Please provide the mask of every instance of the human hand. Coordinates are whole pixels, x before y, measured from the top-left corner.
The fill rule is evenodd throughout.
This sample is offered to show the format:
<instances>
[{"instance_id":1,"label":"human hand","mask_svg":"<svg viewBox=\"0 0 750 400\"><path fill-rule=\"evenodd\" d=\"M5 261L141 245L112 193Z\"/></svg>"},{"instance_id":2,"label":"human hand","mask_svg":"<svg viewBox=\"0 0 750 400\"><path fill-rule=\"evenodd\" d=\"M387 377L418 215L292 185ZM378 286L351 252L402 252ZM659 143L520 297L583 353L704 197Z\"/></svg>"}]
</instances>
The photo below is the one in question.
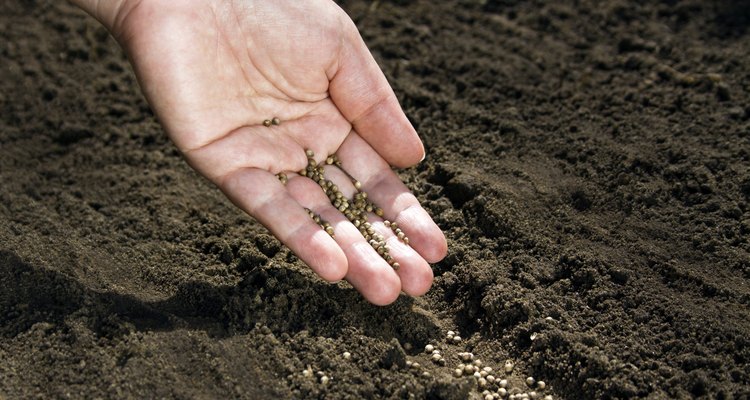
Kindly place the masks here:
<instances>
[{"instance_id":1,"label":"human hand","mask_svg":"<svg viewBox=\"0 0 750 400\"><path fill-rule=\"evenodd\" d=\"M330 282L345 278L369 301L380 306L393 302L401 291L414 296L426 293L434 276L428 262L439 262L447 252L445 236L389 166L404 167L418 163L425 154L420 139L404 114L394 94L349 17L333 1L171 0L72 0L104 23L125 49L133 65L142 90L168 134L192 167L217 185L232 202L262 223L320 276ZM410 247L395 239L374 215L369 219L386 237L392 255L400 264L398 271L390 267L341 213L333 207L315 182L294 173L307 167L306 148L313 151L319 163L335 152L347 172L359 181L372 200L384 210L384 217L399 224L410 239ZM350 180L335 168L327 168L326 175L350 197L355 190ZM311 209L333 225L335 238L328 235L310 218L305 208ZM282 123L267 128L262 121L277 117ZM290 178L285 186L274 174L285 172Z\"/></svg>"}]
</instances>

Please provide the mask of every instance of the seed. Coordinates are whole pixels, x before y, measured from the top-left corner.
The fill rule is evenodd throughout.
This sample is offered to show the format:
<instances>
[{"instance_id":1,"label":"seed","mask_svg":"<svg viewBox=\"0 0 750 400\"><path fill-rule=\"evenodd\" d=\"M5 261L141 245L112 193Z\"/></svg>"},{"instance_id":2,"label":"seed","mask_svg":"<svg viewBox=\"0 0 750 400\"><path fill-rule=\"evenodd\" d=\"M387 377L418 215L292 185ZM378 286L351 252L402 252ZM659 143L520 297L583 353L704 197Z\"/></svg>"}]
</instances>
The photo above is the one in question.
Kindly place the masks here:
<instances>
[{"instance_id":1,"label":"seed","mask_svg":"<svg viewBox=\"0 0 750 400\"><path fill-rule=\"evenodd\" d=\"M501 387L501 388L498 389L497 393L502 397L508 396L507 395L508 393L506 389Z\"/></svg>"},{"instance_id":2,"label":"seed","mask_svg":"<svg viewBox=\"0 0 750 400\"><path fill-rule=\"evenodd\" d=\"M271 121L272 124L275 125L280 125L280 121L281 122L279 118L277 117L273 117Z\"/></svg>"},{"instance_id":3,"label":"seed","mask_svg":"<svg viewBox=\"0 0 750 400\"><path fill-rule=\"evenodd\" d=\"M510 360L506 360L504 365L504 369L506 373L508 373L512 372L514 366L512 361Z\"/></svg>"},{"instance_id":4,"label":"seed","mask_svg":"<svg viewBox=\"0 0 750 400\"><path fill-rule=\"evenodd\" d=\"M544 396L543 400L553 400L553 396L551 395L548 395Z\"/></svg>"},{"instance_id":5,"label":"seed","mask_svg":"<svg viewBox=\"0 0 750 400\"><path fill-rule=\"evenodd\" d=\"M441 354L440 351L441 350L435 349L432 351L432 354Z\"/></svg>"},{"instance_id":6,"label":"seed","mask_svg":"<svg viewBox=\"0 0 750 400\"><path fill-rule=\"evenodd\" d=\"M529 376L530 377L527 377L525 381L528 386L533 386L535 382L535 379L533 377Z\"/></svg>"},{"instance_id":7,"label":"seed","mask_svg":"<svg viewBox=\"0 0 750 400\"><path fill-rule=\"evenodd\" d=\"M472 353L468 352L463 352L465 353L459 353L459 357L464 361L469 361L473 360L474 356Z\"/></svg>"},{"instance_id":8,"label":"seed","mask_svg":"<svg viewBox=\"0 0 750 400\"><path fill-rule=\"evenodd\" d=\"M507 387L508 383L507 379L501 379L498 383L498 385L502 388L503 388Z\"/></svg>"},{"instance_id":9,"label":"seed","mask_svg":"<svg viewBox=\"0 0 750 400\"><path fill-rule=\"evenodd\" d=\"M391 222L388 220L384 220L383 222L385 227L388 228L392 227L391 226Z\"/></svg>"},{"instance_id":10,"label":"seed","mask_svg":"<svg viewBox=\"0 0 750 400\"><path fill-rule=\"evenodd\" d=\"M473 376L475 377L473 378L480 379L481 377L481 376L479 372L474 372Z\"/></svg>"},{"instance_id":11,"label":"seed","mask_svg":"<svg viewBox=\"0 0 750 400\"><path fill-rule=\"evenodd\" d=\"M487 380L485 378L481 377L478 380L478 384L480 388L483 388L487 386Z\"/></svg>"},{"instance_id":12,"label":"seed","mask_svg":"<svg viewBox=\"0 0 750 400\"><path fill-rule=\"evenodd\" d=\"M492 375L488 375L487 374L486 379L489 383L494 383L495 381L495 377Z\"/></svg>"},{"instance_id":13,"label":"seed","mask_svg":"<svg viewBox=\"0 0 750 400\"><path fill-rule=\"evenodd\" d=\"M538 399L538 395L537 392L533 391L532 391L528 393L529 398L533 400L534 400Z\"/></svg>"},{"instance_id":14,"label":"seed","mask_svg":"<svg viewBox=\"0 0 750 400\"><path fill-rule=\"evenodd\" d=\"M314 157L314 152L312 150L308 149L306 151L306 155L309 159L310 158Z\"/></svg>"},{"instance_id":15,"label":"seed","mask_svg":"<svg viewBox=\"0 0 750 400\"><path fill-rule=\"evenodd\" d=\"M380 208L376 208L375 210L375 214L380 217L383 217L384 213L384 211Z\"/></svg>"},{"instance_id":16,"label":"seed","mask_svg":"<svg viewBox=\"0 0 750 400\"><path fill-rule=\"evenodd\" d=\"M457 368L453 371L453 375L456 377L461 377L463 372L462 369L458 368Z\"/></svg>"},{"instance_id":17,"label":"seed","mask_svg":"<svg viewBox=\"0 0 750 400\"><path fill-rule=\"evenodd\" d=\"M398 224L395 222L391 222L391 226L390 226L393 230L397 230L398 228Z\"/></svg>"},{"instance_id":18,"label":"seed","mask_svg":"<svg viewBox=\"0 0 750 400\"><path fill-rule=\"evenodd\" d=\"M404 237L403 240L403 242L407 245L409 245L409 239L408 237Z\"/></svg>"},{"instance_id":19,"label":"seed","mask_svg":"<svg viewBox=\"0 0 750 400\"><path fill-rule=\"evenodd\" d=\"M334 234L334 228L330 225L326 227L325 230L329 235L333 236Z\"/></svg>"},{"instance_id":20,"label":"seed","mask_svg":"<svg viewBox=\"0 0 750 400\"><path fill-rule=\"evenodd\" d=\"M408 367L412 367L411 366L413 363L413 361L409 360L406 361L406 366Z\"/></svg>"},{"instance_id":21,"label":"seed","mask_svg":"<svg viewBox=\"0 0 750 400\"><path fill-rule=\"evenodd\" d=\"M431 373L428 371L424 371L422 374L423 377L427 377L427 378L431 377Z\"/></svg>"},{"instance_id":22,"label":"seed","mask_svg":"<svg viewBox=\"0 0 750 400\"><path fill-rule=\"evenodd\" d=\"M334 163L334 160L332 156L330 156L326 158L326 164L330 165Z\"/></svg>"},{"instance_id":23,"label":"seed","mask_svg":"<svg viewBox=\"0 0 750 400\"><path fill-rule=\"evenodd\" d=\"M546 384L545 381L539 381L537 382L537 386L540 390L544 390L546 388Z\"/></svg>"},{"instance_id":24,"label":"seed","mask_svg":"<svg viewBox=\"0 0 750 400\"><path fill-rule=\"evenodd\" d=\"M405 234L402 232L398 232L397 237L401 240L403 240L405 238Z\"/></svg>"},{"instance_id":25,"label":"seed","mask_svg":"<svg viewBox=\"0 0 750 400\"><path fill-rule=\"evenodd\" d=\"M322 376L320 379L320 383L324 385L326 385L329 381L329 377L325 376Z\"/></svg>"},{"instance_id":26,"label":"seed","mask_svg":"<svg viewBox=\"0 0 750 400\"><path fill-rule=\"evenodd\" d=\"M343 357L345 360L349 360L351 357L351 353L347 351L343 353Z\"/></svg>"},{"instance_id":27,"label":"seed","mask_svg":"<svg viewBox=\"0 0 750 400\"><path fill-rule=\"evenodd\" d=\"M433 362L437 362L443 357L439 354L433 354L431 358Z\"/></svg>"},{"instance_id":28,"label":"seed","mask_svg":"<svg viewBox=\"0 0 750 400\"><path fill-rule=\"evenodd\" d=\"M484 399L487 400L493 400L494 398L492 394L488 394L484 396Z\"/></svg>"},{"instance_id":29,"label":"seed","mask_svg":"<svg viewBox=\"0 0 750 400\"><path fill-rule=\"evenodd\" d=\"M482 363L481 360L477 359L473 361L473 365L477 367L481 367Z\"/></svg>"},{"instance_id":30,"label":"seed","mask_svg":"<svg viewBox=\"0 0 750 400\"><path fill-rule=\"evenodd\" d=\"M431 353L436 348L431 344L427 344L425 347L425 352Z\"/></svg>"},{"instance_id":31,"label":"seed","mask_svg":"<svg viewBox=\"0 0 750 400\"><path fill-rule=\"evenodd\" d=\"M484 371L488 373L492 372L494 370L491 367L487 366L488 367L484 367L483 370Z\"/></svg>"},{"instance_id":32,"label":"seed","mask_svg":"<svg viewBox=\"0 0 750 400\"><path fill-rule=\"evenodd\" d=\"M356 179L353 183L354 187L358 190L360 190L362 187L362 185L360 181L356 181Z\"/></svg>"},{"instance_id":33,"label":"seed","mask_svg":"<svg viewBox=\"0 0 750 400\"><path fill-rule=\"evenodd\" d=\"M263 121L263 125L266 127L270 127L272 123L272 121L268 119L267 119Z\"/></svg>"},{"instance_id":34,"label":"seed","mask_svg":"<svg viewBox=\"0 0 750 400\"><path fill-rule=\"evenodd\" d=\"M487 372L482 370L483 371L479 371L480 374L482 378L485 378L487 376Z\"/></svg>"},{"instance_id":35,"label":"seed","mask_svg":"<svg viewBox=\"0 0 750 400\"><path fill-rule=\"evenodd\" d=\"M412 364L412 368L413 368L417 369L421 367L421 365L417 362L413 362Z\"/></svg>"},{"instance_id":36,"label":"seed","mask_svg":"<svg viewBox=\"0 0 750 400\"><path fill-rule=\"evenodd\" d=\"M394 262L392 265L392 267L394 270L398 270L400 268L400 264L398 262Z\"/></svg>"},{"instance_id":37,"label":"seed","mask_svg":"<svg viewBox=\"0 0 750 400\"><path fill-rule=\"evenodd\" d=\"M454 343L458 343L461 342L462 338L459 336L454 336L452 340L453 340Z\"/></svg>"},{"instance_id":38,"label":"seed","mask_svg":"<svg viewBox=\"0 0 750 400\"><path fill-rule=\"evenodd\" d=\"M302 373L304 377L310 377L314 374L313 373L312 369L308 366L309 367L302 371L304 372Z\"/></svg>"}]
</instances>

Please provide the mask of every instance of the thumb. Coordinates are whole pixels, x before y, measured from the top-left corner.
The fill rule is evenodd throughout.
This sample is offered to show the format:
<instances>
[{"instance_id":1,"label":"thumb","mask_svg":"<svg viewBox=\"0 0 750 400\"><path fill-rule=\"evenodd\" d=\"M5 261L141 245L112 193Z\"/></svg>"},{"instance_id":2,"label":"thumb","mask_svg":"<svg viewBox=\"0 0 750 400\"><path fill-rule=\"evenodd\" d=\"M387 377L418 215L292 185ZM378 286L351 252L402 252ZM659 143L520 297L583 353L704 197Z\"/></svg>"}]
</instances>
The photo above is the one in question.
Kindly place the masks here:
<instances>
[{"instance_id":1,"label":"thumb","mask_svg":"<svg viewBox=\"0 0 750 400\"><path fill-rule=\"evenodd\" d=\"M347 18L347 24L337 63L333 73L329 75L329 91L331 98L345 118L350 121L357 133L364 139L390 164L397 167L406 167L416 164L424 158L424 147L415 130L404 113L391 87L359 34L353 22Z\"/></svg>"}]
</instances>

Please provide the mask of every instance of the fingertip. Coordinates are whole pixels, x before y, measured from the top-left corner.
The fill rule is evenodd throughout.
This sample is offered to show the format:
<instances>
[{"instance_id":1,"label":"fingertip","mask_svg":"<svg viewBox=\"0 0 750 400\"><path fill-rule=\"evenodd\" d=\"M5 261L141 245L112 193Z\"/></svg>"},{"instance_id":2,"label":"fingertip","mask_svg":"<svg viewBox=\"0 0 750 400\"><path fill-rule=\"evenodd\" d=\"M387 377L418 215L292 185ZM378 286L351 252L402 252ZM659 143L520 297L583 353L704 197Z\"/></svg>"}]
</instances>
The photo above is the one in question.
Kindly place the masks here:
<instances>
[{"instance_id":1,"label":"fingertip","mask_svg":"<svg viewBox=\"0 0 750 400\"><path fill-rule=\"evenodd\" d=\"M401 281L395 273L382 274L382 275L376 284L375 282L370 283L369 289L361 294L372 304L380 306L385 306L390 304L397 300L401 292Z\"/></svg>"},{"instance_id":2,"label":"fingertip","mask_svg":"<svg viewBox=\"0 0 750 400\"><path fill-rule=\"evenodd\" d=\"M420 296L426 293L432 285L434 277L433 271L427 263L423 261L420 265L416 266L410 273L408 277L402 277L402 290L407 294L411 296Z\"/></svg>"},{"instance_id":3,"label":"fingertip","mask_svg":"<svg viewBox=\"0 0 750 400\"><path fill-rule=\"evenodd\" d=\"M345 254L329 235L321 230L319 230L313 236L310 241L310 245L318 250L311 254L309 260L302 259L310 266L311 269L323 279L329 282L334 283L344 279L348 271L348 263Z\"/></svg>"},{"instance_id":4,"label":"fingertip","mask_svg":"<svg viewBox=\"0 0 750 400\"><path fill-rule=\"evenodd\" d=\"M430 263L436 263L440 261L446 257L448 250L447 241L441 230L439 233L439 239L436 234L434 239L430 246L426 247L423 255L426 261Z\"/></svg>"}]
</instances>

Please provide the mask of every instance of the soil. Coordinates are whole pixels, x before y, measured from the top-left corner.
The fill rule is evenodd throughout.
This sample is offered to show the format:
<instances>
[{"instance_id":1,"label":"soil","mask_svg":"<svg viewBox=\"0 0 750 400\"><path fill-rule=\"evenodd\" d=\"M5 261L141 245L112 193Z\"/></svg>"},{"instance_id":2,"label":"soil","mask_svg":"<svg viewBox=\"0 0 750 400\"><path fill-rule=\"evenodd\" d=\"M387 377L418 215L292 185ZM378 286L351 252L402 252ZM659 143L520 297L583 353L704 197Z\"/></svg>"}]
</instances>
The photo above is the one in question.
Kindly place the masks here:
<instances>
[{"instance_id":1,"label":"soil","mask_svg":"<svg viewBox=\"0 0 750 400\"><path fill-rule=\"evenodd\" d=\"M212 185L191 170L166 138L141 95L123 53L99 25L66 2L47 0L6 0L0 10L0 398L179 398L462 399L480 396L473 378L453 378L458 352L469 351L497 372L508 359L516 366L508 376L510 393L528 392L524 379L529 375L548 384L541 392L557 399L686 398L748 399L750 394L750 3L741 0L640 2L610 1L343 1L427 146L429 157L417 167L399 172L448 236L448 258L434 266L435 286L422 298L403 297L387 308L368 305L347 283L325 284L258 224L232 206ZM422 350L428 342L440 346L448 365L434 364ZM446 331L455 330L464 339L456 345L445 341ZM332 378L323 385L318 372Z\"/></svg>"}]
</instances>

